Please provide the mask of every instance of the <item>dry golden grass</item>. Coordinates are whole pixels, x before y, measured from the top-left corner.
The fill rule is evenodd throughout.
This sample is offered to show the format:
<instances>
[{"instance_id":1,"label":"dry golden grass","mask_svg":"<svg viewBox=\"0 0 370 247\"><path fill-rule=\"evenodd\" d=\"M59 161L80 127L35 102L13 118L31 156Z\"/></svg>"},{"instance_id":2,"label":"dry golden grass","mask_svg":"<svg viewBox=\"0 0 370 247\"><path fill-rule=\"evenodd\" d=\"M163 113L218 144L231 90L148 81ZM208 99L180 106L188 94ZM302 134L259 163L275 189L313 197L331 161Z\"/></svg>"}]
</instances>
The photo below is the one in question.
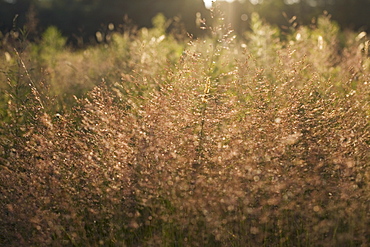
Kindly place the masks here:
<instances>
[{"instance_id":1,"label":"dry golden grass","mask_svg":"<svg viewBox=\"0 0 370 247\"><path fill-rule=\"evenodd\" d=\"M112 43L78 52L68 51L53 54L54 65L33 62L32 52L26 49L17 58L10 49L2 51L2 80L1 100L4 107L0 129L0 245L5 246L367 246L370 238L370 187L369 130L370 62L366 38L350 33L345 35L326 17L320 17L317 28L300 27L282 41L278 30L261 22L255 15L250 34L238 39L224 24L208 29L211 36L191 41L186 45L165 34L163 29L141 30L131 36L115 34ZM82 89L75 93L67 89L79 79ZM80 96L72 103L70 98L73 93ZM100 76L105 79L91 90L96 83ZM25 66L18 64L22 58ZM36 85L29 84L30 77Z\"/></svg>"}]
</instances>

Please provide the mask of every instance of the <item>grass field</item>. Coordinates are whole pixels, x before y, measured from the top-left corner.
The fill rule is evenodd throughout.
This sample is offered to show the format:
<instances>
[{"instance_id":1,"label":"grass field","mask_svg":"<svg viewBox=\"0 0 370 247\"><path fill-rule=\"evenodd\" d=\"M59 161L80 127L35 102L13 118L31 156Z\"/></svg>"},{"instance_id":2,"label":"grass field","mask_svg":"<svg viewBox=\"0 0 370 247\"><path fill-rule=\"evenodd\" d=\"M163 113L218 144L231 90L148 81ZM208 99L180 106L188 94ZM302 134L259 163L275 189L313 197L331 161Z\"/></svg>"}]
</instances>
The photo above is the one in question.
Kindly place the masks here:
<instances>
[{"instance_id":1,"label":"grass field","mask_svg":"<svg viewBox=\"0 0 370 247\"><path fill-rule=\"evenodd\" d=\"M152 29L136 29L127 27L124 34L112 32L103 35L107 42L77 50L70 47L56 28L49 28L38 42L28 43L25 32L7 34L2 37L0 51L0 246L303 246L367 246L370 242L370 70L369 41L365 33L343 31L327 16L320 16L312 26L292 26L283 31L265 23L255 14L251 22L251 30L238 37L216 16L212 27L202 23L206 35L198 39L165 32L169 22L158 15Z\"/></svg>"}]
</instances>

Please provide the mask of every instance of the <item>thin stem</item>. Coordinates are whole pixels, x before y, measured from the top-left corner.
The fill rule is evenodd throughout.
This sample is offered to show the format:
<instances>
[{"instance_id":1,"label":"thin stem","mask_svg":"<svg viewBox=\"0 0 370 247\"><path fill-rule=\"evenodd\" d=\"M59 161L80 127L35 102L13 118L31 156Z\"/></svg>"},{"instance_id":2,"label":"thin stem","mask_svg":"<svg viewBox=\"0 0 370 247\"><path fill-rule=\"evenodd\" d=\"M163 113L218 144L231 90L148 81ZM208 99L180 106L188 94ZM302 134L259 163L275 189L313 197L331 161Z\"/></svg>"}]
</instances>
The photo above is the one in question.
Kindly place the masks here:
<instances>
[{"instance_id":1,"label":"thin stem","mask_svg":"<svg viewBox=\"0 0 370 247\"><path fill-rule=\"evenodd\" d=\"M31 90L34 95L36 99L39 103L42 109L44 109L44 104L43 104L41 99L41 95L37 89L34 82L31 77L25 64L19 53L16 49L14 49L17 56L22 66L26 73L27 77L28 78L30 82L29 85L31 88Z\"/></svg>"}]
</instances>

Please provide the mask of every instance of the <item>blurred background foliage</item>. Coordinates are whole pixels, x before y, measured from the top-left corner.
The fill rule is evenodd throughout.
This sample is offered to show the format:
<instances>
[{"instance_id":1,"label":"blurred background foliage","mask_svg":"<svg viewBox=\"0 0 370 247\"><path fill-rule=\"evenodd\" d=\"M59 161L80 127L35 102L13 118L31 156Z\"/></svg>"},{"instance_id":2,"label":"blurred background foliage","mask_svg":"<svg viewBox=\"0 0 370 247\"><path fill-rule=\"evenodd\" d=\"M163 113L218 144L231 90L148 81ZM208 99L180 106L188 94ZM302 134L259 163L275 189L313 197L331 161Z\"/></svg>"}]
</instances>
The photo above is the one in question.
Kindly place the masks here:
<instances>
[{"instance_id":1,"label":"blurred background foliage","mask_svg":"<svg viewBox=\"0 0 370 247\"><path fill-rule=\"evenodd\" d=\"M159 13L163 13L168 18L179 17L187 30L196 32L196 27L195 20L197 11L205 14L208 12L205 7L202 0L158 0L158 1L146 0L83 0L0 0L0 31L4 34L22 28L26 27L28 38L35 39L39 33L44 31L48 26L56 26L69 41L75 44L88 43L99 41L99 37L96 36L97 32L104 34L115 29L115 31L123 31L123 24L132 23L140 27L152 27L152 18Z\"/></svg>"},{"instance_id":2,"label":"blurred background foliage","mask_svg":"<svg viewBox=\"0 0 370 247\"><path fill-rule=\"evenodd\" d=\"M195 35L201 34L195 20L198 13L209 22L210 14L202 0L93 0L0 0L0 37L8 33L21 29L26 31L28 39L39 39L41 34L50 26L56 26L63 36L68 37L68 42L76 45L89 44L93 42L104 40L105 34L113 29L117 31L124 31L123 25L127 25L129 21L140 27L151 27L153 17L159 13L163 13L166 18L178 17L187 31ZM245 0L225 1L218 0L217 2L228 21L232 23L232 28L240 33L250 29L251 16L253 12L257 12L262 19L281 28L290 25L289 21L293 16L297 16L297 24L307 25L312 22L312 18L320 15L325 11L332 15L332 20L336 21L343 29L350 29L358 31L369 31L370 21L368 14L370 7L370 0ZM101 35L97 36L98 31Z\"/></svg>"}]
</instances>

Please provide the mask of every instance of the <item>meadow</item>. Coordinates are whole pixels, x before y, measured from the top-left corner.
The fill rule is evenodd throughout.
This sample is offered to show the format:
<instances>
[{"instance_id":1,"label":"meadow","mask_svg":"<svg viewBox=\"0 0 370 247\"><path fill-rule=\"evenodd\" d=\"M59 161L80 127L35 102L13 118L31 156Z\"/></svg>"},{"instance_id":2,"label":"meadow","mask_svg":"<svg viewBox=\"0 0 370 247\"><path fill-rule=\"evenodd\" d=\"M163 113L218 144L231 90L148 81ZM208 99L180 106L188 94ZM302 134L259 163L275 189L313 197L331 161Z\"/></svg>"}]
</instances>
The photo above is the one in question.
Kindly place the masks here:
<instances>
[{"instance_id":1,"label":"meadow","mask_svg":"<svg viewBox=\"0 0 370 247\"><path fill-rule=\"evenodd\" d=\"M159 15L153 21L154 27L137 29L128 25L123 33L113 31L99 36L107 41L98 45L77 49L68 46L65 39L55 27L48 28L38 42L29 42L25 31L2 35L0 50L0 246L298 246L368 246L370 239L370 62L368 36L363 32L344 31L326 15L321 16L310 26L298 26L293 17L285 31L265 23L255 14L251 19L251 29L242 36L236 36L217 13L212 24L198 22L207 35L197 38L184 35L177 29L166 33L170 22Z\"/></svg>"}]
</instances>

